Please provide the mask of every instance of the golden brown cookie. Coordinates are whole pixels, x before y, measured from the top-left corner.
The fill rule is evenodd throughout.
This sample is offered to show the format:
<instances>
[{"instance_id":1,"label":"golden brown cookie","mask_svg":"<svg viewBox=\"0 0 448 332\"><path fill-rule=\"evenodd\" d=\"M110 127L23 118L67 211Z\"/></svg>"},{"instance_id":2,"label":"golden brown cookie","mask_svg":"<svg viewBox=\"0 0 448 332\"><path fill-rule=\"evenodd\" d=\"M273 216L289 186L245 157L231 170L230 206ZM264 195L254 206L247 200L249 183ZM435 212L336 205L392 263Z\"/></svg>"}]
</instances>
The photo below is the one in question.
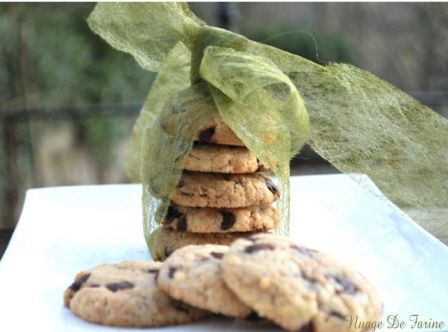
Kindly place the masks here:
<instances>
[{"instance_id":1,"label":"golden brown cookie","mask_svg":"<svg viewBox=\"0 0 448 332\"><path fill-rule=\"evenodd\" d=\"M170 197L173 202L179 205L194 207L236 208L264 205L268 205L278 199L280 195L278 188L272 180L258 173L252 174L236 175L184 172L176 189Z\"/></svg>"},{"instance_id":2,"label":"golden brown cookie","mask_svg":"<svg viewBox=\"0 0 448 332\"><path fill-rule=\"evenodd\" d=\"M258 234L245 239L241 239L234 242L221 261L221 273L226 284L245 304L253 308L259 315L275 322L285 329L291 331L317 331L350 332L358 331L358 327L350 326L347 316L358 317L359 321L375 321L379 319L382 311L382 304L377 290L361 274L324 253L300 245L285 237L266 234Z\"/></svg>"},{"instance_id":3,"label":"golden brown cookie","mask_svg":"<svg viewBox=\"0 0 448 332\"><path fill-rule=\"evenodd\" d=\"M158 288L156 280L161 264L160 262L138 261L128 261L118 264L104 264L87 271L80 272L71 285L64 293L64 305L71 309L74 314L90 322L113 326L128 327L139 327L162 326L189 323L206 316L206 312L192 307L169 297Z\"/></svg>"},{"instance_id":4,"label":"golden brown cookie","mask_svg":"<svg viewBox=\"0 0 448 332\"><path fill-rule=\"evenodd\" d=\"M189 245L177 250L165 260L158 277L158 283L159 287L173 298L197 307L216 313L234 317L244 318L248 316L252 313L252 309L242 303L239 299L225 284L221 278L219 264L221 259L228 249L228 246L207 244L199 246L195 245Z\"/></svg>"},{"instance_id":5,"label":"golden brown cookie","mask_svg":"<svg viewBox=\"0 0 448 332\"><path fill-rule=\"evenodd\" d=\"M169 208L166 216L163 222L163 226L179 231L184 231L194 233L219 233L242 232L269 231L275 229L278 225L280 221L279 215L275 207L271 206L263 206L244 208L229 209L221 208L195 208L175 205L173 203Z\"/></svg>"},{"instance_id":6,"label":"golden brown cookie","mask_svg":"<svg viewBox=\"0 0 448 332\"><path fill-rule=\"evenodd\" d=\"M244 173L265 172L269 171L269 169L261 164L253 153L252 153L246 148L242 147L204 144L199 143L194 146L190 154L185 158L184 165L184 169L191 171L204 172L223 173L240 174Z\"/></svg>"},{"instance_id":7,"label":"golden brown cookie","mask_svg":"<svg viewBox=\"0 0 448 332\"><path fill-rule=\"evenodd\" d=\"M207 121L206 123L197 134L195 140L205 143L212 143L226 145L245 146L243 142L237 137L227 124L226 125L220 116L216 116Z\"/></svg>"},{"instance_id":8,"label":"golden brown cookie","mask_svg":"<svg viewBox=\"0 0 448 332\"><path fill-rule=\"evenodd\" d=\"M163 260L170 256L174 251L185 246L190 245L214 244L225 245L229 245L234 241L242 237L246 237L255 233L234 233L212 234L206 234L182 232L167 229L162 227L154 231L150 236L149 242L152 256L154 260Z\"/></svg>"}]
</instances>

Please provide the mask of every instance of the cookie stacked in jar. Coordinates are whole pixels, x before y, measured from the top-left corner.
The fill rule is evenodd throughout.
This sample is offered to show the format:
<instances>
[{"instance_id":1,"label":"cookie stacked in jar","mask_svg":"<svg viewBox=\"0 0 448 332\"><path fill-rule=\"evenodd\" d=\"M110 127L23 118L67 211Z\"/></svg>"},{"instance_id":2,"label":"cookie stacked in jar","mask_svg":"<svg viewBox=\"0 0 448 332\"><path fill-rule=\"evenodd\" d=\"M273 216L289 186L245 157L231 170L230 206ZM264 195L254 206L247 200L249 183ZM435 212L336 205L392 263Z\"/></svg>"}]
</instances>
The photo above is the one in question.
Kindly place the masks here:
<instances>
[{"instance_id":1,"label":"cookie stacked in jar","mask_svg":"<svg viewBox=\"0 0 448 332\"><path fill-rule=\"evenodd\" d=\"M154 245L154 259L165 259L171 252L185 245L210 243L217 244L230 244L235 239L259 232L270 232L276 229L280 221L279 213L273 204L280 196L279 189L268 175L270 170L261 164L255 156L222 120L220 116L216 115L207 121L203 127L196 133L195 142L191 151L184 159L182 176L175 190L170 196L171 202Z\"/></svg>"}]
</instances>

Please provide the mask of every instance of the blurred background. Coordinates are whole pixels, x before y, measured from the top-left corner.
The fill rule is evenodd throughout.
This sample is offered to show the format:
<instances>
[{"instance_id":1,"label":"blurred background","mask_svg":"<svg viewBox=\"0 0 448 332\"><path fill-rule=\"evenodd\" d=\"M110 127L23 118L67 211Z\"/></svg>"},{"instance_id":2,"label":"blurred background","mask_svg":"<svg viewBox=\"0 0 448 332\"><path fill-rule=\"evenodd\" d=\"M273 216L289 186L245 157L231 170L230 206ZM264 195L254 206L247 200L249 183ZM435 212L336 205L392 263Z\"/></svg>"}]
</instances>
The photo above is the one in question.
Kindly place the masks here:
<instances>
[{"instance_id":1,"label":"blurred background","mask_svg":"<svg viewBox=\"0 0 448 332\"><path fill-rule=\"evenodd\" d=\"M26 189L47 186L128 182L122 163L131 129L154 78L154 73L143 71L130 56L116 51L89 30L85 20L95 4L89 3L46 4L4 3L0 5L0 169L0 256L19 217ZM370 71L406 91L444 116L448 116L448 3L196 3L191 4L192 10L207 23L236 31L252 39L270 44L322 64L330 62L346 62ZM308 148L291 163L294 175L338 172Z\"/></svg>"}]
</instances>

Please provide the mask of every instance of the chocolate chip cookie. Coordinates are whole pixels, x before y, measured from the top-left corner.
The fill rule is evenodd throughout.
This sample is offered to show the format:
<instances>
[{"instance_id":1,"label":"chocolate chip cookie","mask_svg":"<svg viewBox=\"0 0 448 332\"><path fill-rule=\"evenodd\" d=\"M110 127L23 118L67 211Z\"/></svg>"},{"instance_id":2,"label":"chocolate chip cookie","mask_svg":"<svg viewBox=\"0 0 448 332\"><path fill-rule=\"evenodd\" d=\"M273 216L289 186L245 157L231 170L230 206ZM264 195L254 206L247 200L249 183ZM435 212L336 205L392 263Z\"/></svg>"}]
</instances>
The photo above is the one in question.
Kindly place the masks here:
<instances>
[{"instance_id":1,"label":"chocolate chip cookie","mask_svg":"<svg viewBox=\"0 0 448 332\"><path fill-rule=\"evenodd\" d=\"M187 119L192 118L189 113L197 111L197 108L203 107L208 109L213 108L215 113L217 113L216 107L211 100L211 104L203 101L194 105L188 105L188 108L186 107L167 114L162 114L162 120L161 118L162 127L168 134L179 134L187 138L189 138L199 142L238 146L245 147L244 143L240 140L230 128L222 119L218 114L211 116L200 129L200 130L190 137L188 132L179 127L179 123L184 123Z\"/></svg>"},{"instance_id":2,"label":"chocolate chip cookie","mask_svg":"<svg viewBox=\"0 0 448 332\"><path fill-rule=\"evenodd\" d=\"M128 261L118 264L107 264L98 266L88 271L79 272L74 281L64 294L64 305L71 309L74 314L90 322L113 326L128 327L140 327L161 326L187 323L197 320L206 316L206 312L170 298L158 288L156 280L161 264L160 262Z\"/></svg>"},{"instance_id":3,"label":"chocolate chip cookie","mask_svg":"<svg viewBox=\"0 0 448 332\"><path fill-rule=\"evenodd\" d=\"M190 154L186 158L184 162L184 169L191 171L221 173L230 173L235 174L261 172L269 171L269 169L261 164L253 153L246 148L241 147L205 144L195 144Z\"/></svg>"},{"instance_id":4,"label":"chocolate chip cookie","mask_svg":"<svg viewBox=\"0 0 448 332\"><path fill-rule=\"evenodd\" d=\"M285 237L264 234L260 234L235 241L221 261L221 271L223 279L230 289L239 296L242 301L253 308L260 316L265 317L275 322L284 328L291 331L330 331L335 332L356 331L355 327L349 325L348 316L357 315L359 321L374 321L380 318L382 307L381 301L377 291L363 276L354 270L338 262L333 258L323 253L297 244Z\"/></svg>"},{"instance_id":5,"label":"chocolate chip cookie","mask_svg":"<svg viewBox=\"0 0 448 332\"><path fill-rule=\"evenodd\" d=\"M199 83L193 85L177 94L171 102L167 106L160 116L161 125L165 132L172 135L179 135L199 142L240 146L244 146L244 144L221 118L206 83ZM204 123L197 132L192 132L188 129L192 121L196 121L197 118Z\"/></svg>"},{"instance_id":6,"label":"chocolate chip cookie","mask_svg":"<svg viewBox=\"0 0 448 332\"><path fill-rule=\"evenodd\" d=\"M215 116L210 119L197 134L195 138L198 142L211 143L226 145L245 146L243 142L238 138L228 125L224 123L224 122L220 116Z\"/></svg>"},{"instance_id":7,"label":"chocolate chip cookie","mask_svg":"<svg viewBox=\"0 0 448 332\"><path fill-rule=\"evenodd\" d=\"M233 174L217 174L184 172L175 190L170 197L173 202L179 205L194 207L236 208L263 205L268 205L278 199L280 195L279 189L272 180L258 173L241 175Z\"/></svg>"},{"instance_id":8,"label":"chocolate chip cookie","mask_svg":"<svg viewBox=\"0 0 448 332\"><path fill-rule=\"evenodd\" d=\"M244 318L248 316L252 313L252 309L242 303L239 299L225 284L221 278L219 264L221 259L228 250L227 246L209 244L198 246L192 245L186 246L176 251L166 259L160 270L157 281L160 288L173 298L197 307L216 313L234 317Z\"/></svg>"},{"instance_id":9,"label":"chocolate chip cookie","mask_svg":"<svg viewBox=\"0 0 448 332\"><path fill-rule=\"evenodd\" d=\"M195 233L218 233L241 232L268 231L275 229L281 220L275 207L271 206L264 206L230 209L204 208L196 208L174 205L173 203L169 208L163 223L164 226L178 231L183 231Z\"/></svg>"},{"instance_id":10,"label":"chocolate chip cookie","mask_svg":"<svg viewBox=\"0 0 448 332\"><path fill-rule=\"evenodd\" d=\"M159 228L150 235L149 244L150 242L151 253L154 260L163 260L176 250L185 246L190 245L213 244L228 245L237 239L243 237L251 236L254 233L238 233L208 234L192 233L176 231L164 228Z\"/></svg>"}]
</instances>

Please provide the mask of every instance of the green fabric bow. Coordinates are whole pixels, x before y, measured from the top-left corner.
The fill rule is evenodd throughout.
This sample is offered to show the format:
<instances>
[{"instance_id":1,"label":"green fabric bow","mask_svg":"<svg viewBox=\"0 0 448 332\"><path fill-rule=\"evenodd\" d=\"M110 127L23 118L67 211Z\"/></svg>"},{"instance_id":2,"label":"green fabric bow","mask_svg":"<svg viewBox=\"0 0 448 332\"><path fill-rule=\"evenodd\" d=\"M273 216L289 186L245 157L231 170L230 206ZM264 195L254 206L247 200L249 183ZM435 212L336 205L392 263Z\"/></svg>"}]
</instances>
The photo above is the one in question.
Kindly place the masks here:
<instances>
[{"instance_id":1,"label":"green fabric bow","mask_svg":"<svg viewBox=\"0 0 448 332\"><path fill-rule=\"evenodd\" d=\"M116 48L131 54L144 69L159 72L134 128L128 159L128 170L132 179L142 183L144 191L143 199L145 234L147 240L166 212L169 194L173 191L181 175L182 158L191 150L195 132L211 117L219 114L235 133L261 161L271 167L284 194L278 205L283 212L280 232L287 233L289 220L289 161L306 143L344 173L364 173L369 175L386 196L402 208L433 209L448 208L448 121L403 92L369 73L345 64L318 65L298 56L250 40L238 34L208 26L192 14L185 3L98 3L88 19L89 27ZM176 122L176 133L166 131L171 122Z\"/></svg>"}]
</instances>

